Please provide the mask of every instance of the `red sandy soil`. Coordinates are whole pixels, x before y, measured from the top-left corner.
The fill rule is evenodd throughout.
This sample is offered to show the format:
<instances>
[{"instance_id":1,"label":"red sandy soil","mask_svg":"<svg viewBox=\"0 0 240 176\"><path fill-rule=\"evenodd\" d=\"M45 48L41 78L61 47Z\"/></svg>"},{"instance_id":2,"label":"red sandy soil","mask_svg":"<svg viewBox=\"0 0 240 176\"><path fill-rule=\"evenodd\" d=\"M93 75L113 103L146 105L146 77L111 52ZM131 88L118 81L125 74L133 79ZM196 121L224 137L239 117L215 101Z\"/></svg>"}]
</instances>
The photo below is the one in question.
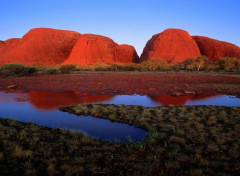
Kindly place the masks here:
<instances>
[{"instance_id":1,"label":"red sandy soil","mask_svg":"<svg viewBox=\"0 0 240 176\"><path fill-rule=\"evenodd\" d=\"M31 91L29 90L68 91L77 91L81 93L87 93L95 95L98 94L138 94L142 95L146 94L149 95L172 94L184 93L185 91L192 92L195 94L201 93L218 94L225 94L240 95L240 75L221 74L205 73L166 73L104 73L93 73L71 74L49 75L40 75L28 77L24 77L0 79L0 90L7 90L9 85L15 85L14 88L18 90Z\"/></svg>"}]
</instances>

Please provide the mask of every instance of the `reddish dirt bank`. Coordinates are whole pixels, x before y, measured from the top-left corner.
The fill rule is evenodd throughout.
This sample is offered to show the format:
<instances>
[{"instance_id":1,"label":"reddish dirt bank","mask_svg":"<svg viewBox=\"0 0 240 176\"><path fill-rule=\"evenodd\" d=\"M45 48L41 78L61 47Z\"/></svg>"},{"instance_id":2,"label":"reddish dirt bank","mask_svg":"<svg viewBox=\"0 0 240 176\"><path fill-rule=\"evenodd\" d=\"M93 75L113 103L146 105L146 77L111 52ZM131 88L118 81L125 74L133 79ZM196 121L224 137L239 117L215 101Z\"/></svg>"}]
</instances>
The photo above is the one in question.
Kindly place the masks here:
<instances>
[{"instance_id":1,"label":"reddish dirt bank","mask_svg":"<svg viewBox=\"0 0 240 176\"><path fill-rule=\"evenodd\" d=\"M7 90L9 85L14 85L15 89L24 90L41 90L64 91L78 91L83 93L98 94L146 94L150 95L169 94L174 94L185 91L199 93L226 94L240 94L240 75L200 73L83 73L81 74L50 75L41 75L29 77L10 78L0 79L0 90Z\"/></svg>"}]
</instances>

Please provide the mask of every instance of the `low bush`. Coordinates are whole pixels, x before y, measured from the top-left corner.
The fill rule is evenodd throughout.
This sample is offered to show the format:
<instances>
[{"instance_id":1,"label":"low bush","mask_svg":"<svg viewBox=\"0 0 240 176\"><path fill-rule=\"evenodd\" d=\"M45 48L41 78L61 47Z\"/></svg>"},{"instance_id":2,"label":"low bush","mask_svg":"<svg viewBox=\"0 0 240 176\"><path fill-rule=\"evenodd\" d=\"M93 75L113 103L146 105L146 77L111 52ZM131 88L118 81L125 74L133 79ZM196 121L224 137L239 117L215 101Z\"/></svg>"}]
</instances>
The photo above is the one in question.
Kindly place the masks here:
<instances>
[{"instance_id":1,"label":"low bush","mask_svg":"<svg viewBox=\"0 0 240 176\"><path fill-rule=\"evenodd\" d=\"M190 58L181 62L179 62L173 65L173 69L176 70L184 70L197 71L204 70L204 65L208 60L209 59L205 56L200 56L196 58Z\"/></svg>"},{"instance_id":2,"label":"low bush","mask_svg":"<svg viewBox=\"0 0 240 176\"><path fill-rule=\"evenodd\" d=\"M38 62L31 65L34 67L39 71L43 70L45 67L46 66L42 63L40 63Z\"/></svg>"},{"instance_id":3,"label":"low bush","mask_svg":"<svg viewBox=\"0 0 240 176\"><path fill-rule=\"evenodd\" d=\"M139 70L144 71L161 71L170 70L171 68L171 67L167 62L160 58L152 58L148 60L140 63L139 66Z\"/></svg>"},{"instance_id":4,"label":"low bush","mask_svg":"<svg viewBox=\"0 0 240 176\"><path fill-rule=\"evenodd\" d=\"M234 58L230 58L224 57L225 58L221 58L216 62L218 65L220 70L240 70L240 59L236 58L232 57Z\"/></svg>"},{"instance_id":5,"label":"low bush","mask_svg":"<svg viewBox=\"0 0 240 176\"><path fill-rule=\"evenodd\" d=\"M21 64L5 64L7 65L2 65L0 68L0 75L3 76L24 76L31 75L37 71L35 67L31 66L25 66Z\"/></svg>"},{"instance_id":6,"label":"low bush","mask_svg":"<svg viewBox=\"0 0 240 176\"><path fill-rule=\"evenodd\" d=\"M112 64L111 66L111 70L114 71L134 71L139 70L139 64L134 63L126 64L116 63L118 64Z\"/></svg>"},{"instance_id":7,"label":"low bush","mask_svg":"<svg viewBox=\"0 0 240 176\"><path fill-rule=\"evenodd\" d=\"M62 72L59 70L59 69L52 66L48 67L45 67L42 71L44 72L42 73L51 74L58 74Z\"/></svg>"},{"instance_id":8,"label":"low bush","mask_svg":"<svg viewBox=\"0 0 240 176\"><path fill-rule=\"evenodd\" d=\"M93 64L92 69L96 71L110 71L111 70L109 65L108 65L104 63L101 62Z\"/></svg>"},{"instance_id":9,"label":"low bush","mask_svg":"<svg viewBox=\"0 0 240 176\"><path fill-rule=\"evenodd\" d=\"M68 64L66 65L61 65L59 68L59 70L63 73L70 73L72 71L78 71L78 69L77 65L73 64Z\"/></svg>"}]
</instances>

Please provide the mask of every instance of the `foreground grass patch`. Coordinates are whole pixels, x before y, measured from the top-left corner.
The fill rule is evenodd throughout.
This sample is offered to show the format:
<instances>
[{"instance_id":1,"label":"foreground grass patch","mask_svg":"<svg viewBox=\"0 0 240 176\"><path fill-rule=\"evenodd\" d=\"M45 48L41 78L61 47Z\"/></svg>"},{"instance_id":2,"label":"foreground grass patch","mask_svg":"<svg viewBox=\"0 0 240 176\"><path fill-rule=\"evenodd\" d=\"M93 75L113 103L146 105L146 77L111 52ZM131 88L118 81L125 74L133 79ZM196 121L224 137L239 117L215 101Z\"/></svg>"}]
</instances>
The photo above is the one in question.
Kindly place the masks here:
<instances>
[{"instance_id":1,"label":"foreground grass patch","mask_svg":"<svg viewBox=\"0 0 240 176\"><path fill-rule=\"evenodd\" d=\"M116 143L102 142L89 138L81 133L71 132L37 126L31 123L22 123L7 119L0 119L0 175L239 175L240 171L240 141L239 137L240 129L240 108L232 107L200 106L174 106L147 108L139 106L109 105L79 105L69 107L61 108L61 110L80 115L90 115L115 121L136 125L149 131L147 138L141 143L131 143L126 144Z\"/></svg>"}]
</instances>

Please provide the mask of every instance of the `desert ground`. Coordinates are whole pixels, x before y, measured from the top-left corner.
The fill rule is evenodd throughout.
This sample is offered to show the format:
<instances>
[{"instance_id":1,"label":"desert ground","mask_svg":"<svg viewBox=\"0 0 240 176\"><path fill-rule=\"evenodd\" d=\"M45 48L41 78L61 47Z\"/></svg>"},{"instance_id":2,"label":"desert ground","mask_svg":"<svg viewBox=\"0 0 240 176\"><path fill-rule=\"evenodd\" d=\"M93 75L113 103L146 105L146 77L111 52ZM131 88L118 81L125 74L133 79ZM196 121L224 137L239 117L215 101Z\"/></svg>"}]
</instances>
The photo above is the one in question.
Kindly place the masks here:
<instances>
[{"instance_id":1,"label":"desert ground","mask_svg":"<svg viewBox=\"0 0 240 176\"><path fill-rule=\"evenodd\" d=\"M94 73L68 74L52 75L41 75L25 77L16 77L0 79L0 90L7 90L11 88L28 91L29 90L41 90L64 91L79 91L84 93L97 94L129 94L152 95L166 94L177 95L191 94L206 93L221 94L240 95L240 75L238 74L205 73L193 72L181 72L183 73L175 72L136 72L132 73L110 72L96 72Z\"/></svg>"}]
</instances>

